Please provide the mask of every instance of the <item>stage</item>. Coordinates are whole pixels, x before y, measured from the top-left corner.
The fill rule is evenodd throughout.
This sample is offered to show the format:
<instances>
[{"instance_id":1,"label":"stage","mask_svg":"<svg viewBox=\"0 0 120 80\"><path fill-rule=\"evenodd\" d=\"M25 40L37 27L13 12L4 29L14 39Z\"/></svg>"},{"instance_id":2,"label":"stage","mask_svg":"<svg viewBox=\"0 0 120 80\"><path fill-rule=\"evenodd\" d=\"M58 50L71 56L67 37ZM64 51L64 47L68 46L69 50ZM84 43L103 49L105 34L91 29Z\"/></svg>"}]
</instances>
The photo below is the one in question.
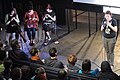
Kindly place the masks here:
<instances>
[{"instance_id":1,"label":"stage","mask_svg":"<svg viewBox=\"0 0 120 80\"><path fill-rule=\"evenodd\" d=\"M85 26L78 26L78 28L72 31L68 34L64 35L63 37L59 38L59 41L60 43L56 45L56 44L53 43L55 42L51 42L46 46L44 46L43 43L44 39L43 38L44 34L43 34L41 29L39 30L39 34L36 35L40 36L35 39L37 39L36 41L36 45L31 47L30 45L29 47L29 40L27 43L21 42L22 49L23 49L27 54L29 50L33 47L38 47L41 51L41 58L43 59L49 56L48 51L51 47L56 47L58 51L58 59L62 61L65 64L67 64L67 59L66 59L69 54L73 54L77 55L78 60L76 65L80 67L81 67L82 60L88 58L86 59L90 59L92 62L92 69L99 68L102 61L106 60L106 55L103 47L101 35L102 35L101 31L99 30L98 29L97 33L93 25L91 28L91 34L89 37L88 26L84 25ZM120 51L120 37L118 34L117 42L115 48L115 61L113 71L115 71L119 76L120 74L120 53L119 55ZM0 39L4 41L5 41L5 31L1 31L3 32L0 32ZM26 37L27 40L27 35L25 35ZM59 33L60 34L63 32Z\"/></svg>"}]
</instances>

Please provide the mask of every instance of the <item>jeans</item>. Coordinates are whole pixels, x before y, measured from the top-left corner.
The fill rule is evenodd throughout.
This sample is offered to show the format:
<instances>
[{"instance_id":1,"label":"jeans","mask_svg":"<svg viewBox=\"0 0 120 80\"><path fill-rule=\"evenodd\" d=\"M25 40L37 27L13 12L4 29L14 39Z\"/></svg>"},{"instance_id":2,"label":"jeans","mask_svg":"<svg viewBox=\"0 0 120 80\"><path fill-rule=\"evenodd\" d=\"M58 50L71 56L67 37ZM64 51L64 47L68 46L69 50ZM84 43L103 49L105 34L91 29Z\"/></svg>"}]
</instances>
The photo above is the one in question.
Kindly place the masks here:
<instances>
[{"instance_id":1,"label":"jeans","mask_svg":"<svg viewBox=\"0 0 120 80\"><path fill-rule=\"evenodd\" d=\"M111 66L112 65L114 64L114 50L116 41L116 37L112 38L107 38L103 37L103 41L105 50L107 55L107 59Z\"/></svg>"},{"instance_id":2,"label":"jeans","mask_svg":"<svg viewBox=\"0 0 120 80\"><path fill-rule=\"evenodd\" d=\"M34 28L27 28L27 33L29 40L34 39L35 39L36 29Z\"/></svg>"}]
</instances>

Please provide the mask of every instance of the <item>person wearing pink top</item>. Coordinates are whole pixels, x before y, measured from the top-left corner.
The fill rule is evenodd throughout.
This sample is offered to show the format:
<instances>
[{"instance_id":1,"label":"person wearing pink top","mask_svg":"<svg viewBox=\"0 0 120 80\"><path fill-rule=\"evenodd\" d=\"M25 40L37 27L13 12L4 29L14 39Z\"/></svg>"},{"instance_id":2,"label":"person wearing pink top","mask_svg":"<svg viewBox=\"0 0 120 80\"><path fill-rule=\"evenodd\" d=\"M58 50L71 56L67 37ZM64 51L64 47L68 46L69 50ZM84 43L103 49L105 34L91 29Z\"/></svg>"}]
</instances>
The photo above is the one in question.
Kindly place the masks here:
<instances>
[{"instance_id":1,"label":"person wearing pink top","mask_svg":"<svg viewBox=\"0 0 120 80\"><path fill-rule=\"evenodd\" d=\"M35 34L38 27L38 23L39 19L37 12L33 10L33 8L32 4L29 4L28 8L28 12L25 13L25 17L26 29L28 37L30 41L30 45L34 45L35 43L35 35L37 34Z\"/></svg>"}]
</instances>

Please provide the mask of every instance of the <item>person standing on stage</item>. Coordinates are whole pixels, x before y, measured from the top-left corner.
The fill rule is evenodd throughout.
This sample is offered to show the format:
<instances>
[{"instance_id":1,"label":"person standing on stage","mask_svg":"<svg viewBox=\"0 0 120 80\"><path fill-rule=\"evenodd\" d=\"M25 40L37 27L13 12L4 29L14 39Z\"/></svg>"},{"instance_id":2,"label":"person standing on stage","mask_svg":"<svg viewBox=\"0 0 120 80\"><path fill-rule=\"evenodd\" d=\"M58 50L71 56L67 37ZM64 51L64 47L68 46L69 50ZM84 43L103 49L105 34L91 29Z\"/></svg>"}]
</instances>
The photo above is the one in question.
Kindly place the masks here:
<instances>
[{"instance_id":1,"label":"person standing on stage","mask_svg":"<svg viewBox=\"0 0 120 80\"><path fill-rule=\"evenodd\" d=\"M34 45L35 43L35 39L36 31L38 27L38 23L39 19L38 14L37 12L33 10L33 4L30 2L28 5L28 12L25 13L25 17L26 29L28 37L30 41L30 45ZM31 32L32 32L32 33L31 34Z\"/></svg>"},{"instance_id":2,"label":"person standing on stage","mask_svg":"<svg viewBox=\"0 0 120 80\"><path fill-rule=\"evenodd\" d=\"M6 14L5 18L6 32L8 33L6 37L6 39L9 43L12 39L13 35L14 32L15 34L15 38L18 39L19 37L19 33L21 32L20 25L19 27L20 20L19 20L17 12L15 8L12 8L11 12L7 14ZM9 38L8 39L8 37L9 37Z\"/></svg>"},{"instance_id":3,"label":"person standing on stage","mask_svg":"<svg viewBox=\"0 0 120 80\"><path fill-rule=\"evenodd\" d=\"M51 39L50 32L53 28L54 30L56 20L56 16L54 11L52 9L50 4L47 4L46 12L44 13L43 20L43 29L45 32L45 40L44 44L47 45L47 40L50 41ZM60 42L56 41L57 44ZM55 35L56 35L56 34L55 33Z\"/></svg>"},{"instance_id":4,"label":"person standing on stage","mask_svg":"<svg viewBox=\"0 0 120 80\"><path fill-rule=\"evenodd\" d=\"M114 65L114 50L116 41L117 31L118 30L117 23L116 19L113 18L111 12L110 11L106 11L105 16L103 17L105 17L102 22L101 31L103 32L103 36L102 37L105 50L107 54L107 59L111 66L112 68Z\"/></svg>"}]
</instances>

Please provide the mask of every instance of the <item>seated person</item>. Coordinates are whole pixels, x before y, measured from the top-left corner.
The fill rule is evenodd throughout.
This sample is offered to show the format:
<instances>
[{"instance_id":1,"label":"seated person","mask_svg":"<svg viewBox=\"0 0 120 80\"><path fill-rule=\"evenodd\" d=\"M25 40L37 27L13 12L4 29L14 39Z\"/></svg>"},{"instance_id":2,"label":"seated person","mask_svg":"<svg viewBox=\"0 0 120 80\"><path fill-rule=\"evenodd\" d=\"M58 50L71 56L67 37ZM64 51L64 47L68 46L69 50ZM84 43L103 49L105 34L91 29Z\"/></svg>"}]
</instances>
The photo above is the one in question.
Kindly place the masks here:
<instances>
[{"instance_id":1,"label":"seated person","mask_svg":"<svg viewBox=\"0 0 120 80\"><path fill-rule=\"evenodd\" d=\"M14 64L14 62L18 61L16 60L21 60L28 61L28 55L20 49L20 44L17 39L15 39L11 41L10 44L12 48L12 50L9 50L8 53L8 57L13 61L13 66L11 67L18 67L18 65ZM20 67L21 66L19 66L19 67Z\"/></svg>"},{"instance_id":2,"label":"seated person","mask_svg":"<svg viewBox=\"0 0 120 80\"><path fill-rule=\"evenodd\" d=\"M45 59L44 62L45 65L48 66L56 68L64 68L64 66L62 62L57 59L57 49L55 48L51 48L49 51L49 53L50 57Z\"/></svg>"},{"instance_id":3,"label":"seated person","mask_svg":"<svg viewBox=\"0 0 120 80\"><path fill-rule=\"evenodd\" d=\"M97 80L120 80L117 74L113 72L110 65L108 61L103 61L101 64L101 70L98 75L98 77L99 79Z\"/></svg>"},{"instance_id":4,"label":"seated person","mask_svg":"<svg viewBox=\"0 0 120 80\"><path fill-rule=\"evenodd\" d=\"M8 80L12 77L10 77L10 73L12 65L12 60L11 60L7 58L7 59L4 60L4 68L5 68L3 72L3 75L6 80Z\"/></svg>"},{"instance_id":5,"label":"seated person","mask_svg":"<svg viewBox=\"0 0 120 80\"><path fill-rule=\"evenodd\" d=\"M98 69L94 70L91 70L91 61L88 59L84 59L82 63L82 70L79 70L78 73L81 74L85 74L89 75L96 76L99 71Z\"/></svg>"},{"instance_id":6,"label":"seated person","mask_svg":"<svg viewBox=\"0 0 120 80\"><path fill-rule=\"evenodd\" d=\"M29 52L30 56L31 54L30 62L41 64L44 64L41 60L39 56L40 53L38 49L36 48L32 48Z\"/></svg>"},{"instance_id":7,"label":"seated person","mask_svg":"<svg viewBox=\"0 0 120 80\"><path fill-rule=\"evenodd\" d=\"M48 80L46 74L45 69L42 67L40 67L35 70L36 75L31 78L31 80Z\"/></svg>"},{"instance_id":8,"label":"seated person","mask_svg":"<svg viewBox=\"0 0 120 80\"><path fill-rule=\"evenodd\" d=\"M21 68L15 67L17 68L13 68L10 73L10 75L12 79L13 80L21 80L22 75Z\"/></svg>"},{"instance_id":9,"label":"seated person","mask_svg":"<svg viewBox=\"0 0 120 80\"><path fill-rule=\"evenodd\" d=\"M75 65L77 61L77 57L76 56L71 54L71 55L68 56L67 59L68 62L67 67L69 71L77 72L77 71L81 69Z\"/></svg>"},{"instance_id":10,"label":"seated person","mask_svg":"<svg viewBox=\"0 0 120 80\"><path fill-rule=\"evenodd\" d=\"M30 69L31 71L30 66L24 65L21 67L22 72L22 76L21 80L30 80Z\"/></svg>"},{"instance_id":11,"label":"seated person","mask_svg":"<svg viewBox=\"0 0 120 80\"><path fill-rule=\"evenodd\" d=\"M58 72L58 80L67 80L67 73L64 69L60 69Z\"/></svg>"},{"instance_id":12,"label":"seated person","mask_svg":"<svg viewBox=\"0 0 120 80\"><path fill-rule=\"evenodd\" d=\"M4 42L0 41L0 73L1 75L4 69L4 68L3 64L5 58L6 60L7 55L5 50L3 50L3 43Z\"/></svg>"}]
</instances>

